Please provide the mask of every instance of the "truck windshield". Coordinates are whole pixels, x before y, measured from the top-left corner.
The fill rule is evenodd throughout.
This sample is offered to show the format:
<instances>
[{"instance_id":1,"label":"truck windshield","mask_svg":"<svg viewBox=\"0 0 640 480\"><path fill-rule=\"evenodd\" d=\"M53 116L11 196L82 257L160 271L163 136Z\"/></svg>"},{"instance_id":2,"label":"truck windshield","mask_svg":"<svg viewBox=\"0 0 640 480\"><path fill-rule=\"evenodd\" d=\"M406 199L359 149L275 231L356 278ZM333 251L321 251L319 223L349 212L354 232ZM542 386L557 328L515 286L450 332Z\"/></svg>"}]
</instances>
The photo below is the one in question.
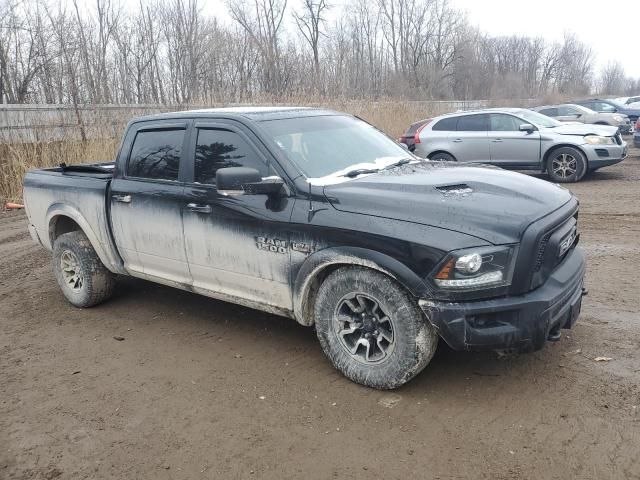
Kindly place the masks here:
<instances>
[{"instance_id":1,"label":"truck windshield","mask_svg":"<svg viewBox=\"0 0 640 480\"><path fill-rule=\"evenodd\" d=\"M310 179L318 179L334 175L339 176L355 168L367 173L383 168L402 159L413 158L409 153L385 135L367 123L350 116L328 115L263 121L261 125L270 135L291 161L296 164L305 176Z\"/></svg>"}]
</instances>

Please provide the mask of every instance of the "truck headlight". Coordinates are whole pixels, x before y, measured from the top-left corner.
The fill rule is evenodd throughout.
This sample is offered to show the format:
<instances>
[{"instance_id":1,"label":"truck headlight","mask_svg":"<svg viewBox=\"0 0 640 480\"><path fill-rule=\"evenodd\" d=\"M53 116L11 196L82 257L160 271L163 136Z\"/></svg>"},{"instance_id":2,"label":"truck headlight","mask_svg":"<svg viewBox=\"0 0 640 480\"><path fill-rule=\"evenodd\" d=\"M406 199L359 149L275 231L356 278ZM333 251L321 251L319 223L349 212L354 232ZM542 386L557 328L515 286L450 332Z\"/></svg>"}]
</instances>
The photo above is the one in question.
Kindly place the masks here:
<instances>
[{"instance_id":1,"label":"truck headlight","mask_svg":"<svg viewBox=\"0 0 640 480\"><path fill-rule=\"evenodd\" d=\"M585 142L592 145L601 145L611 144L615 143L613 137L609 137L594 135L588 135L583 138L585 138Z\"/></svg>"},{"instance_id":2,"label":"truck headlight","mask_svg":"<svg viewBox=\"0 0 640 480\"><path fill-rule=\"evenodd\" d=\"M514 257L514 247L508 246L506 247L488 247L452 252L437 267L432 277L435 284L442 289L467 291L506 286L511 283L512 269Z\"/></svg>"}]
</instances>

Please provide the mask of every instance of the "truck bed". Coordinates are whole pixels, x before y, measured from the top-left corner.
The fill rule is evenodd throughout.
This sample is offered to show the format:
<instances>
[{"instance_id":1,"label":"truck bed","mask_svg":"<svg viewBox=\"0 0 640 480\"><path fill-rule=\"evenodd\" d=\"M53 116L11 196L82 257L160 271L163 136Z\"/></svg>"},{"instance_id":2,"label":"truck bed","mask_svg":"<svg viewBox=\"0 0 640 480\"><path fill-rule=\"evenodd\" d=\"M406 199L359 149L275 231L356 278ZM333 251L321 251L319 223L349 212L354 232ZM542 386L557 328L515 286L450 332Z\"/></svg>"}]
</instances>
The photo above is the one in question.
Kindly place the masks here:
<instances>
[{"instance_id":1,"label":"truck bed","mask_svg":"<svg viewBox=\"0 0 640 480\"><path fill-rule=\"evenodd\" d=\"M63 163L56 167L54 167L34 170L29 173L36 173L41 172L49 174L53 174L79 176L89 176L97 178L105 178L110 179L113 175L115 164L115 162L100 162L98 163L76 164L68 165Z\"/></svg>"},{"instance_id":2,"label":"truck bed","mask_svg":"<svg viewBox=\"0 0 640 480\"><path fill-rule=\"evenodd\" d=\"M32 234L45 248L52 250L51 235L58 228L64 228L64 224L57 224L60 216L69 217L79 225L88 237L104 264L113 271L117 271L121 263L111 239L107 199L110 182L113 176L114 162L104 162L47 168L30 171L25 175L23 196L30 223L29 229Z\"/></svg>"}]
</instances>

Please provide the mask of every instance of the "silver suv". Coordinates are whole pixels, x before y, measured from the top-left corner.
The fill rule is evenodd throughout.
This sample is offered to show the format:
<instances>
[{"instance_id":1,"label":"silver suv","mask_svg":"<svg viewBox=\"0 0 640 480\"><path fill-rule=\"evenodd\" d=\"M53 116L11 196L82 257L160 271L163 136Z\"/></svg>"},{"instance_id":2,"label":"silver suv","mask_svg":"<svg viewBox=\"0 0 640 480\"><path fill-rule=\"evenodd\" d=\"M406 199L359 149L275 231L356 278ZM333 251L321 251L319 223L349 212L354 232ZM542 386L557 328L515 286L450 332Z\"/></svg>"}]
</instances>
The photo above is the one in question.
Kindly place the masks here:
<instances>
[{"instance_id":1,"label":"silver suv","mask_svg":"<svg viewBox=\"0 0 640 480\"><path fill-rule=\"evenodd\" d=\"M502 108L448 114L423 121L413 134L414 154L433 160L486 163L510 169L546 172L554 182L576 182L583 178L586 173L621 161L627 156L627 145L615 127L584 124L564 124L544 115L526 109Z\"/></svg>"}]
</instances>

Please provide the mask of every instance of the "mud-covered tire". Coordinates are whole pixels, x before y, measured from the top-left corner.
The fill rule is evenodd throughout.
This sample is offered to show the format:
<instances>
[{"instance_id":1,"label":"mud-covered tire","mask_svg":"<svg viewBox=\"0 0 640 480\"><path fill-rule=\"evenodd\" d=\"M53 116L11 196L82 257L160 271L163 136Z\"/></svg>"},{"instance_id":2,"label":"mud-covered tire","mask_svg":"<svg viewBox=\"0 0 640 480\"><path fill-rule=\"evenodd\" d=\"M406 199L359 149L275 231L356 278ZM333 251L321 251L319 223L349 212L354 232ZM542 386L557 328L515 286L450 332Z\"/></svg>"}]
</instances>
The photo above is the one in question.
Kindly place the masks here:
<instances>
[{"instance_id":1,"label":"mud-covered tire","mask_svg":"<svg viewBox=\"0 0 640 480\"><path fill-rule=\"evenodd\" d=\"M450 154L445 152L437 152L429 156L429 160L434 161L440 161L455 162L456 158Z\"/></svg>"},{"instance_id":2,"label":"mud-covered tire","mask_svg":"<svg viewBox=\"0 0 640 480\"><path fill-rule=\"evenodd\" d=\"M559 183L572 183L581 180L586 174L588 170L588 162L584 154L578 149L571 147L561 147L553 150L549 155L546 164L547 173L552 181Z\"/></svg>"},{"instance_id":3,"label":"mud-covered tire","mask_svg":"<svg viewBox=\"0 0 640 480\"><path fill-rule=\"evenodd\" d=\"M53 268L56 279L63 293L69 302L75 306L83 308L90 307L103 302L111 297L115 286L115 277L102 263L91 244L84 233L80 231L74 231L60 235L55 241L53 248Z\"/></svg>"},{"instance_id":4,"label":"mud-covered tire","mask_svg":"<svg viewBox=\"0 0 640 480\"><path fill-rule=\"evenodd\" d=\"M315 322L317 335L325 353L337 370L356 383L379 389L394 389L404 384L424 369L434 355L438 341L438 335L419 308L415 299L391 278L379 272L361 267L341 267L329 275L320 286L315 304ZM363 314L357 311L363 305L368 305L378 304L378 308L372 307L364 310L376 310L380 317L389 317L389 322L376 322L374 316L363 318L363 327L352 334L342 335L338 333L355 328L356 323L342 322L343 318L357 318ZM359 343L368 332L368 340L371 350ZM358 344L358 352L354 355L349 345ZM376 348L381 356L379 360L373 361ZM392 343L386 340L392 332ZM386 344L388 352L381 354ZM353 309L347 299L358 308ZM372 332L369 328L379 328Z\"/></svg>"}]
</instances>

